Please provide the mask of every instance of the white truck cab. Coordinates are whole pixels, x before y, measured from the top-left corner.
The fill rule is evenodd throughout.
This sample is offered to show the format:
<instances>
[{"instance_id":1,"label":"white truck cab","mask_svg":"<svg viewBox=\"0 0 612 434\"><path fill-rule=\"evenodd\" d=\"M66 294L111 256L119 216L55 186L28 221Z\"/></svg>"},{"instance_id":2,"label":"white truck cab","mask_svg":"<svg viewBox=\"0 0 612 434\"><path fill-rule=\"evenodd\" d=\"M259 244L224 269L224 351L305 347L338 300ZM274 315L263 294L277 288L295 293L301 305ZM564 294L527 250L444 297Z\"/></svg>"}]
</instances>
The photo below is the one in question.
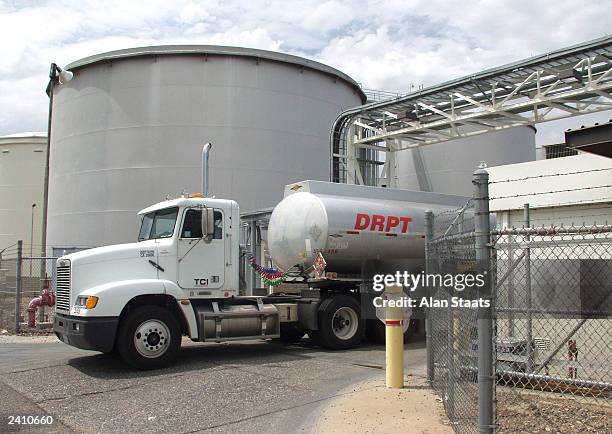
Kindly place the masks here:
<instances>
[{"instance_id":1,"label":"white truck cab","mask_svg":"<svg viewBox=\"0 0 612 434\"><path fill-rule=\"evenodd\" d=\"M117 350L130 353L129 344L122 345L118 338L122 331L121 323L136 310L164 311L174 317L176 324L163 324L163 319L151 319L141 331L135 330L133 350L137 350L132 364L158 366L153 361L167 352L173 326L179 327L176 342L180 344L180 335L185 334L197 341L200 333L195 306L206 300L227 299L238 296L239 278L239 207L235 201L203 197L199 194L158 203L141 211L142 221L137 242L96 248L71 254L58 259L57 268L55 332L62 341L80 348L111 352Z\"/></svg>"},{"instance_id":2,"label":"white truck cab","mask_svg":"<svg viewBox=\"0 0 612 434\"><path fill-rule=\"evenodd\" d=\"M143 218L138 240L138 255L156 269L158 278L167 286L172 286L174 291L179 291L183 298L217 298L238 295L239 217L239 207L235 201L229 200L190 197L161 202L143 210L139 213ZM208 223L212 228L209 234L203 235L202 212L208 212L212 217ZM153 246L147 250L146 246Z\"/></svg>"}]
</instances>

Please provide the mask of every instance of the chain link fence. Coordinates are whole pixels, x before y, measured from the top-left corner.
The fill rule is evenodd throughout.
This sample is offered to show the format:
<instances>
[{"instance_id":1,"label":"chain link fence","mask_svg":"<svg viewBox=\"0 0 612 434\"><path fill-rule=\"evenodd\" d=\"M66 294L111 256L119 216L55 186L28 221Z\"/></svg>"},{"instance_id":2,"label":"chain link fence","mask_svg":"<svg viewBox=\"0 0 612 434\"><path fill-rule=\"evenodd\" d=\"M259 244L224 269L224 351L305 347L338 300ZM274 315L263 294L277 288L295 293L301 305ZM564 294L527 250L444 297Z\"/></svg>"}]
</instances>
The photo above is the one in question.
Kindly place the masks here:
<instances>
[{"instance_id":1,"label":"chain link fence","mask_svg":"<svg viewBox=\"0 0 612 434\"><path fill-rule=\"evenodd\" d=\"M4 248L0 254L0 333L5 333L9 331L14 331L15 322L16 289L17 249L17 245Z\"/></svg>"},{"instance_id":2,"label":"chain link fence","mask_svg":"<svg viewBox=\"0 0 612 434\"><path fill-rule=\"evenodd\" d=\"M49 291L53 291L52 283L56 257L44 257L40 255L41 246L18 243L5 249L0 253L0 331L6 330L6 332L15 333L31 330L28 326L28 309L32 300L40 296L47 277L49 281ZM35 321L39 328L49 327L53 319L54 307L40 305L35 308Z\"/></svg>"},{"instance_id":3,"label":"chain link fence","mask_svg":"<svg viewBox=\"0 0 612 434\"><path fill-rule=\"evenodd\" d=\"M429 297L447 306L428 309L427 328L428 349L431 353L428 375L432 382L432 386L442 399L446 412L453 427L458 432L472 432L478 419L477 350L475 344L477 337L476 321L477 317L476 309L468 309L453 307L450 299L456 295L454 288L440 285L428 287ZM475 252L474 219L474 203L470 200L463 208L428 214L427 219L429 225L427 259L427 275L455 275L472 271L476 260ZM462 297L471 298L476 296L473 289L466 289Z\"/></svg>"},{"instance_id":4,"label":"chain link fence","mask_svg":"<svg viewBox=\"0 0 612 434\"><path fill-rule=\"evenodd\" d=\"M455 288L438 287L429 288L430 297L448 303L449 307L427 309L428 375L433 387L442 399L453 429L457 432L557 432L562 433L591 432L612 433L612 227L605 220L609 206L602 204L570 210L592 224L572 224L562 209L540 213L544 218L530 219L529 205L524 209L521 227L495 227L495 215L488 212L489 197L487 188L461 209L427 214L427 274L455 275L485 271L490 277L492 310L490 319L478 308L452 307L450 298L459 294ZM484 225L471 223L485 214L489 217L490 229L485 235L478 231ZM465 288L459 296L469 299L480 297L477 290ZM488 364L482 362L492 363L491 375L487 375ZM478 254L486 251L487 260ZM489 351L484 350L490 337Z\"/></svg>"},{"instance_id":5,"label":"chain link fence","mask_svg":"<svg viewBox=\"0 0 612 434\"><path fill-rule=\"evenodd\" d=\"M507 278L496 283L496 326L498 346L497 363L497 390L501 397L497 423L503 428L518 427L528 431L537 420L544 429L549 428L559 432L610 432L612 416L611 399L612 395L612 226L605 224L595 225L530 227L529 223L523 228L502 229L493 232L494 248L499 275ZM522 412L523 418L516 417L516 412Z\"/></svg>"}]
</instances>

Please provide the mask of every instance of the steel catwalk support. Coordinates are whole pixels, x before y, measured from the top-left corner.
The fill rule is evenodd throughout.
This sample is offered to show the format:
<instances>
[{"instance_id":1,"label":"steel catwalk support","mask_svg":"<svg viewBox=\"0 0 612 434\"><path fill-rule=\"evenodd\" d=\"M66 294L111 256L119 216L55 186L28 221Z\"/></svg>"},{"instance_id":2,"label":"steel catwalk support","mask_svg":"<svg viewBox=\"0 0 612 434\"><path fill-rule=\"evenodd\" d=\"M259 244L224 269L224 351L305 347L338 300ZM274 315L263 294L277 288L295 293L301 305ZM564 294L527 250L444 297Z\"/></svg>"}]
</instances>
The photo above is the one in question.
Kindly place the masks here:
<instances>
[{"instance_id":1,"label":"steel catwalk support","mask_svg":"<svg viewBox=\"0 0 612 434\"><path fill-rule=\"evenodd\" d=\"M487 307L482 305L478 309L477 329L478 333L478 419L480 433L493 433L495 429L494 406L494 366L493 329L494 325L492 316L493 312L492 302L493 304L492 290L493 280L491 274L491 235L489 205L489 194L488 187L489 173L483 168L479 168L473 175L475 214L475 255L478 273L485 275L485 285L479 290L479 298L489 300L491 304Z\"/></svg>"},{"instance_id":2,"label":"steel catwalk support","mask_svg":"<svg viewBox=\"0 0 612 434\"><path fill-rule=\"evenodd\" d=\"M391 153L461 138L595 112L612 109L612 37L607 37L541 55L434 86L391 100L363 105L343 112L332 126L331 149L345 149L344 153L331 155L340 165L350 166L356 162L351 160L358 155L358 149L373 149L385 153L385 167ZM349 171L344 182L363 185L363 179L358 179L361 171ZM398 146L389 146L393 138ZM341 133L348 127L349 134ZM387 179L392 178L387 169Z\"/></svg>"}]
</instances>

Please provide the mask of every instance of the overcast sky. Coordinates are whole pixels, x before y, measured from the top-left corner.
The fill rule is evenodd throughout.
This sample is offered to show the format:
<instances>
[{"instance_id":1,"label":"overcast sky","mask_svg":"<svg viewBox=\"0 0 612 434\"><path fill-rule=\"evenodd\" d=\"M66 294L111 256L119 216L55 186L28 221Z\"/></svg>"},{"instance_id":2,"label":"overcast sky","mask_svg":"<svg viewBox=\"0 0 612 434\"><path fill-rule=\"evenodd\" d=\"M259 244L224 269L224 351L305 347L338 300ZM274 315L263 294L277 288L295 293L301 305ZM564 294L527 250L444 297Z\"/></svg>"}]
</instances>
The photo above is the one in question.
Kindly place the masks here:
<instances>
[{"instance_id":1,"label":"overcast sky","mask_svg":"<svg viewBox=\"0 0 612 434\"><path fill-rule=\"evenodd\" d=\"M257 0L243 1L216 1L149 0L140 2L125 0L36 1L32 0L0 1L0 135L30 131L46 131L47 98L44 92L50 61L63 65L80 58L104 51L154 44L209 44L232 45L280 51L305 57L331 65L350 75L366 88L406 93L412 84L428 86L513 61L599 37L612 33L612 1L549 0L467 1L462 0L318 1ZM538 126L538 144L563 141L563 129L610 119L612 115L610 111Z\"/></svg>"}]
</instances>

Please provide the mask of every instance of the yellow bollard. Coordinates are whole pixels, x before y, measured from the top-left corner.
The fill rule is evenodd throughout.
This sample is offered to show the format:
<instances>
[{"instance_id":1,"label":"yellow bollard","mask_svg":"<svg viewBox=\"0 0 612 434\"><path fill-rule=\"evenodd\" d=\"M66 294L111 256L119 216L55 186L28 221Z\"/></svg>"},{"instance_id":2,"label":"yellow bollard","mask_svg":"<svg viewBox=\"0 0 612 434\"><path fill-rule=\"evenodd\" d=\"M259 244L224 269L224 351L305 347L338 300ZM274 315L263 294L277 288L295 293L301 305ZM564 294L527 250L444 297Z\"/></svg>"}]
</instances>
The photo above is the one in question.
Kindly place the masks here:
<instances>
[{"instance_id":1,"label":"yellow bollard","mask_svg":"<svg viewBox=\"0 0 612 434\"><path fill-rule=\"evenodd\" d=\"M404 388L404 356L403 325L404 315L402 307L387 307L385 310L385 327L386 349L386 384L387 388ZM386 300L398 299L403 295L403 291L401 287L387 287L383 296Z\"/></svg>"}]
</instances>

